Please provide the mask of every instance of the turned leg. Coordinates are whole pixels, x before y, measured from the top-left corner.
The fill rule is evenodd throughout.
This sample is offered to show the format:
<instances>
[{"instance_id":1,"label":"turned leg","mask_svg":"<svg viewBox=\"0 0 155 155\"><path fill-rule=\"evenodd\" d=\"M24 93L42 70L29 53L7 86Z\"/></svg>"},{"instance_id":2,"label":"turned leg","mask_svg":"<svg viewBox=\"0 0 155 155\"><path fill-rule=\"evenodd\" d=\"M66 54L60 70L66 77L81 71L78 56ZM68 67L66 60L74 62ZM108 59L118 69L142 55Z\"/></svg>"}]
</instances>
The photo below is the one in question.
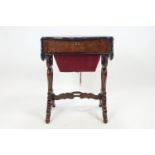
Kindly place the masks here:
<instances>
[{"instance_id":1,"label":"turned leg","mask_svg":"<svg viewBox=\"0 0 155 155\"><path fill-rule=\"evenodd\" d=\"M106 97L106 85L107 75L107 71L108 57L103 55L101 57L102 70L101 68L101 91L102 97L100 101L100 106L102 107L103 121L105 123L109 122L108 121L107 116L107 112Z\"/></svg>"},{"instance_id":2,"label":"turned leg","mask_svg":"<svg viewBox=\"0 0 155 155\"><path fill-rule=\"evenodd\" d=\"M46 58L47 70L47 74L48 88L47 104L46 117L46 123L49 123L50 122L50 118L51 114L52 106L54 107L55 106L54 101L52 97L53 93L53 72L52 65L53 63L52 56L47 56Z\"/></svg>"},{"instance_id":3,"label":"turned leg","mask_svg":"<svg viewBox=\"0 0 155 155\"><path fill-rule=\"evenodd\" d=\"M46 117L46 123L50 123L51 110L52 108L51 103L50 94L48 94L47 100L47 104Z\"/></svg>"},{"instance_id":4,"label":"turned leg","mask_svg":"<svg viewBox=\"0 0 155 155\"><path fill-rule=\"evenodd\" d=\"M106 123L108 122L107 114L107 110L106 99L106 91L103 95L102 100L102 112L103 118L103 122Z\"/></svg>"}]
</instances>

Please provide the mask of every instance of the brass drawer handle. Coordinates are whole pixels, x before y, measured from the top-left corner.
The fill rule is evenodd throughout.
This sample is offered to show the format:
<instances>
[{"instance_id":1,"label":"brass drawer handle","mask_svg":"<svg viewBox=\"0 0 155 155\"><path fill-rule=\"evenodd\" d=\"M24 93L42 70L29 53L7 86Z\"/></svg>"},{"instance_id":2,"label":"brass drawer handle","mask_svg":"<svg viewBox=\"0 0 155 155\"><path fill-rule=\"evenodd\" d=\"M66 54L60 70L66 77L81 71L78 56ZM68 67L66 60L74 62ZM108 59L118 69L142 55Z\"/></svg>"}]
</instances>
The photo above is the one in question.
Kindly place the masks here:
<instances>
[{"instance_id":1,"label":"brass drawer handle","mask_svg":"<svg viewBox=\"0 0 155 155\"><path fill-rule=\"evenodd\" d=\"M80 42L74 42L75 47L76 46L79 46L80 44Z\"/></svg>"}]
</instances>

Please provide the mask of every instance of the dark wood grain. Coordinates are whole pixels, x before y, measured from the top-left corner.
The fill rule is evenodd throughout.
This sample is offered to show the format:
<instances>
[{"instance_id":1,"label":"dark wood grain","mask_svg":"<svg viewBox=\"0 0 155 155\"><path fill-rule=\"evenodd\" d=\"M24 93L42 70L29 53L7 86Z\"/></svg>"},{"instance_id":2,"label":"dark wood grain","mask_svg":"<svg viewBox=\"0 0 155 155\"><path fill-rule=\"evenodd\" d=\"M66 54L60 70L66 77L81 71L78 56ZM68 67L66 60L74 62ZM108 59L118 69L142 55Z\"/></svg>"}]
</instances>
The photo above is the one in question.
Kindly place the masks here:
<instances>
[{"instance_id":1,"label":"dark wood grain","mask_svg":"<svg viewBox=\"0 0 155 155\"><path fill-rule=\"evenodd\" d=\"M84 53L88 52L89 53L107 53L112 51L112 44L111 40L106 40L106 39L104 40L90 40L74 41L75 40L70 41L66 41L50 40L44 40L43 43L43 51L46 52L51 53L49 52L56 53L61 53L65 52L70 53L76 53L74 52Z\"/></svg>"}]
</instances>

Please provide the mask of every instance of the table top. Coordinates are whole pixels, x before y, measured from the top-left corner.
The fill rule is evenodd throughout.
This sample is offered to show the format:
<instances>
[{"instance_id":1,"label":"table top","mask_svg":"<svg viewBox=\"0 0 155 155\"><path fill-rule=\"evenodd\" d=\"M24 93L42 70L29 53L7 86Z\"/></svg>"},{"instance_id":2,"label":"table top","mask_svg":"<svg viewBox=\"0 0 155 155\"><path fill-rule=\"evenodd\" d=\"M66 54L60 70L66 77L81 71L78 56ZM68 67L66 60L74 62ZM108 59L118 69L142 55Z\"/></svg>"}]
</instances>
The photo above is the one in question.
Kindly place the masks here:
<instances>
[{"instance_id":1,"label":"table top","mask_svg":"<svg viewBox=\"0 0 155 155\"><path fill-rule=\"evenodd\" d=\"M113 37L111 36L105 36L107 37L103 36L55 36L51 37L42 37L41 40L94 40L98 39L96 40L105 39L112 39L113 41Z\"/></svg>"}]
</instances>

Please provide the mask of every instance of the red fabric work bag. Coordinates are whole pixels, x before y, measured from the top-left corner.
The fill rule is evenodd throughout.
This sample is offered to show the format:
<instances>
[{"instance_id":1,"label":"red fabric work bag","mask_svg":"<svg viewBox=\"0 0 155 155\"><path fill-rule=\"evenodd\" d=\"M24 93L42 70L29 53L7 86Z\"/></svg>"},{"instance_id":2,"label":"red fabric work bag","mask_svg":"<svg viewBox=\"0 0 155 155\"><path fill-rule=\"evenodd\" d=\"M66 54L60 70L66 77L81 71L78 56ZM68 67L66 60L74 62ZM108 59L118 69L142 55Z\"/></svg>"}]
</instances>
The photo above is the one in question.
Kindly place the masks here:
<instances>
[{"instance_id":1,"label":"red fabric work bag","mask_svg":"<svg viewBox=\"0 0 155 155\"><path fill-rule=\"evenodd\" d=\"M61 72L94 72L96 69L97 65L99 61L100 55L98 54L54 54L55 59L57 64L60 71Z\"/></svg>"}]
</instances>

